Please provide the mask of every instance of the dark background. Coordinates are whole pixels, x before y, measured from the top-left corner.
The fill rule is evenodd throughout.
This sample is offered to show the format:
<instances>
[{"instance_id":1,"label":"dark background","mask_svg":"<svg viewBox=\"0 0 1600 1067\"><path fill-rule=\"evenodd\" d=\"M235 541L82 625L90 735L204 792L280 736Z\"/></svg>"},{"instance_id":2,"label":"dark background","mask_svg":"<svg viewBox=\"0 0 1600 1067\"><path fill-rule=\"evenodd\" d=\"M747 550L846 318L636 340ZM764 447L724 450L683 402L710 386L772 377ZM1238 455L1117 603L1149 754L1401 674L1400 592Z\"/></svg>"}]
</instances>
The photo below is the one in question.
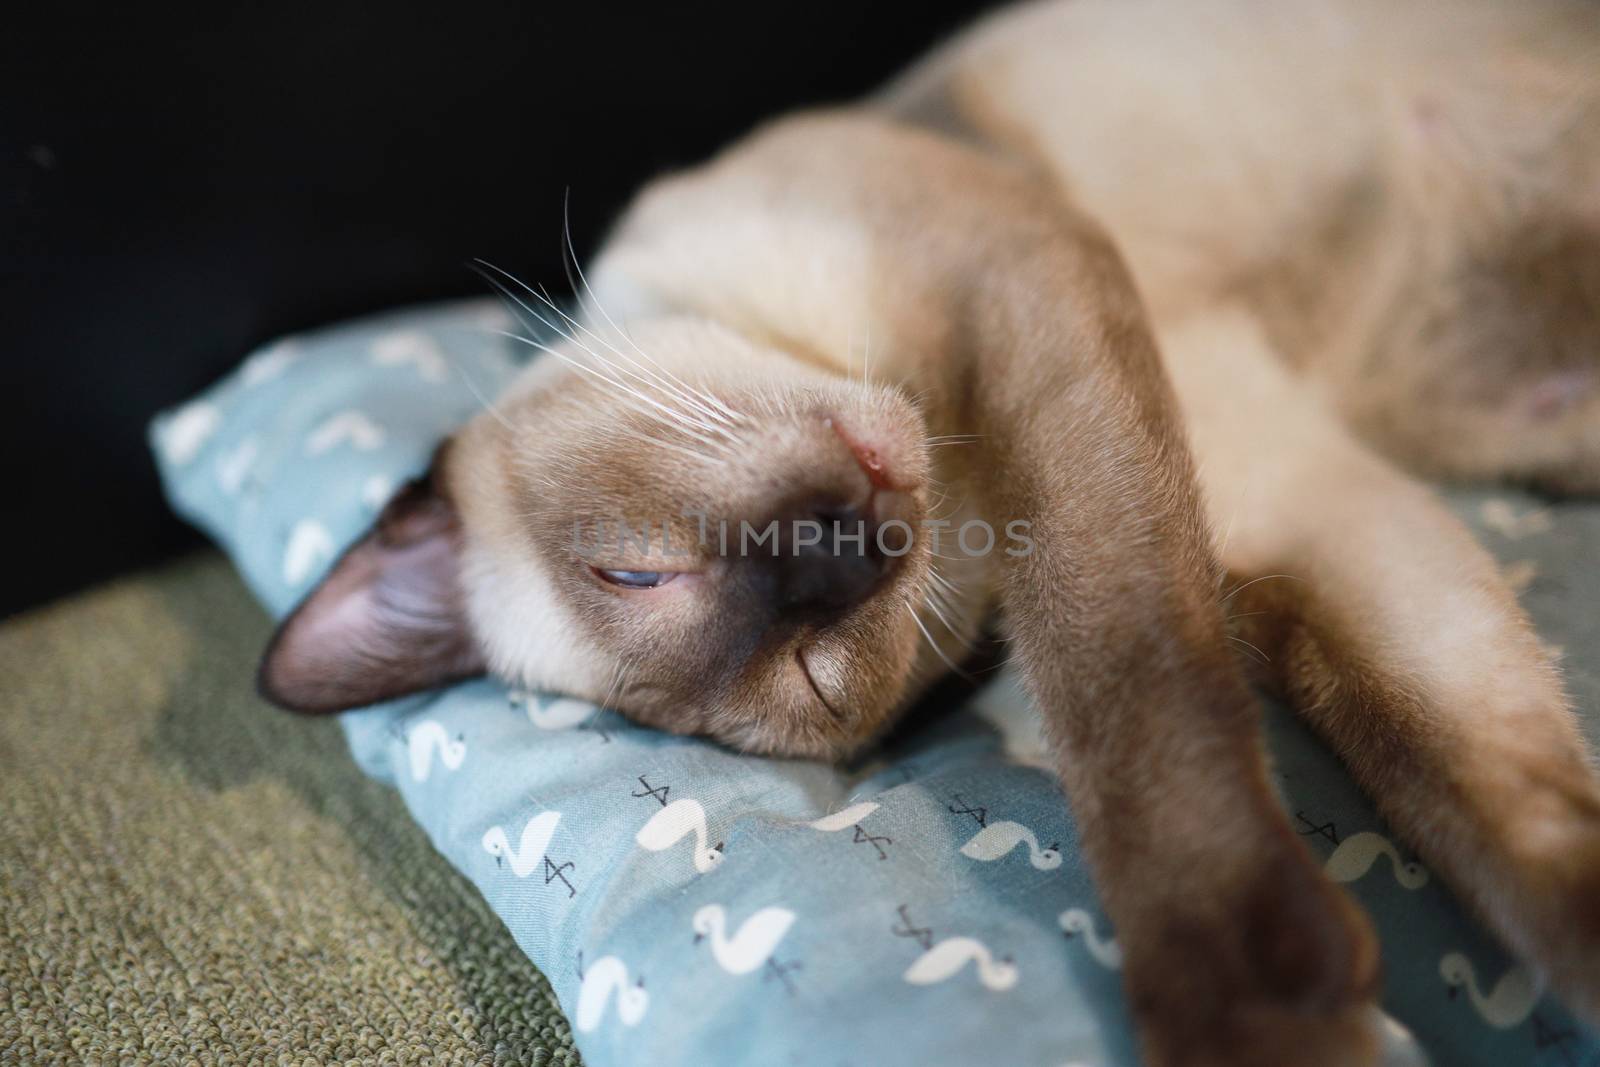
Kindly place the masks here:
<instances>
[{"instance_id":1,"label":"dark background","mask_svg":"<svg viewBox=\"0 0 1600 1067\"><path fill-rule=\"evenodd\" d=\"M484 292L464 262L479 255L554 288L562 287L562 198L570 187L573 240L586 257L633 190L660 170L696 161L763 118L803 105L843 100L869 91L988 4L976 2L859 3L646 5L509 3L265 6L238 11L113 13L63 4L26 24L9 14L0 49L0 459L4 570L0 572L0 616L177 552L201 540L164 506L143 436L150 415L212 383L257 344L285 332L400 303Z\"/></svg>"}]
</instances>

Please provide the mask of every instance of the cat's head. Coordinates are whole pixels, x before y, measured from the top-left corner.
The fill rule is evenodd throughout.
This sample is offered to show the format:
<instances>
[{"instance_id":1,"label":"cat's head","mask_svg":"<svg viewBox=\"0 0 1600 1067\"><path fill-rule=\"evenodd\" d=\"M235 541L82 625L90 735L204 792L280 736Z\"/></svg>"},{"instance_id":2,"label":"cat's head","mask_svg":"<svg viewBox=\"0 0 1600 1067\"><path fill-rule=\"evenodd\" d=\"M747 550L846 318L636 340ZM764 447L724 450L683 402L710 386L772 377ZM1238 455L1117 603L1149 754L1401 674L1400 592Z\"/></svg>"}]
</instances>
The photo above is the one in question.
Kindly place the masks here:
<instances>
[{"instance_id":1,"label":"cat's head","mask_svg":"<svg viewBox=\"0 0 1600 1067\"><path fill-rule=\"evenodd\" d=\"M378 521L282 626L262 662L260 686L269 699L293 709L323 713L371 703L487 671L523 686L584 696L661 729L708 735L748 751L834 757L878 734L927 677L931 645L923 632L935 561L932 540L917 534L935 499L922 414L901 391L830 372L701 319L661 318L620 328L571 324L516 386L442 448L427 479L400 492Z\"/></svg>"}]
</instances>

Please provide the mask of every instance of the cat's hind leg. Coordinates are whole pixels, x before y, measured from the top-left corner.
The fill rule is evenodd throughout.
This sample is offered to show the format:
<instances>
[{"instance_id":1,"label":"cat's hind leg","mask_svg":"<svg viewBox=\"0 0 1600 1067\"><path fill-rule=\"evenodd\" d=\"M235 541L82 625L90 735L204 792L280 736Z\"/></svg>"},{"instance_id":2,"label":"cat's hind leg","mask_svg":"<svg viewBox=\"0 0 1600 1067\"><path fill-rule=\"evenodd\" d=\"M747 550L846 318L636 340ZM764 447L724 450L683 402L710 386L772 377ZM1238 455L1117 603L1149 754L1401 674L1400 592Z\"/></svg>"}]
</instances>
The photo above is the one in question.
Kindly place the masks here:
<instances>
[{"instance_id":1,"label":"cat's hind leg","mask_svg":"<svg viewBox=\"0 0 1600 1067\"><path fill-rule=\"evenodd\" d=\"M1307 387L1284 371L1245 312L1227 312L1190 320L1161 336L1169 367L1182 400L1211 514L1229 571L1244 578L1228 605L1239 635L1270 662L1270 674L1297 710L1338 754L1389 821L1509 945L1545 973L1559 993L1592 1020L1600 1019L1600 784L1556 669L1493 560L1432 492L1361 446Z\"/></svg>"}]
</instances>

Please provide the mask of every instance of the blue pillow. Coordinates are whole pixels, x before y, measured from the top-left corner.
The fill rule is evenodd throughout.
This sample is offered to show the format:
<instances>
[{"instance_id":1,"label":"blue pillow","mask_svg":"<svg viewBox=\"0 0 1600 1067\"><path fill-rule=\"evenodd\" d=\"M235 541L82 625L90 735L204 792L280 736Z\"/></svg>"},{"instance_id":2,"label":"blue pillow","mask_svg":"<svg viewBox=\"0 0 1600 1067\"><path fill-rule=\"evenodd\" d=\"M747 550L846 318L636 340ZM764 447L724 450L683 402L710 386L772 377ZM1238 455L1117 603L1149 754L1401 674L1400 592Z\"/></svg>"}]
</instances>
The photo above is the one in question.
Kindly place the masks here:
<instances>
[{"instance_id":1,"label":"blue pillow","mask_svg":"<svg viewBox=\"0 0 1600 1067\"><path fill-rule=\"evenodd\" d=\"M473 881L557 991L587 1064L1006 1065L1129 1067L1138 1061L1120 986L1118 944L1098 903L1031 713L1013 679L999 681L854 767L756 758L632 725L612 712L554 694L520 693L486 678L342 717L354 757L367 772L394 784L439 851ZM255 354L231 377L155 422L151 436L172 505L218 539L271 612L284 615L371 521L394 487L422 470L437 442L476 411L518 371L497 306L476 302L394 313L282 341ZM1335 761L1287 712L1271 708L1266 723L1286 804L1304 837L1374 916L1384 944L1391 1061L1460 1065L1596 1063L1600 1042L1539 990L1390 834Z\"/></svg>"}]
</instances>

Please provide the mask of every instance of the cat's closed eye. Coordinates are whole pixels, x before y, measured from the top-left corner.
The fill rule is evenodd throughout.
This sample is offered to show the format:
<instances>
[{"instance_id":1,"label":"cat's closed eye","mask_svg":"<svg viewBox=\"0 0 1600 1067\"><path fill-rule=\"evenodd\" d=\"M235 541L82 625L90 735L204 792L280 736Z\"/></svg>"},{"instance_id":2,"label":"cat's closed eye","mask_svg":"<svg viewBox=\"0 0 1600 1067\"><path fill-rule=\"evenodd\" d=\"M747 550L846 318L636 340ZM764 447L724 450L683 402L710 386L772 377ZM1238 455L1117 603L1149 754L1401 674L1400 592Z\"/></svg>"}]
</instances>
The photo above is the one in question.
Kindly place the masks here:
<instances>
[{"instance_id":1,"label":"cat's closed eye","mask_svg":"<svg viewBox=\"0 0 1600 1067\"><path fill-rule=\"evenodd\" d=\"M667 584L680 576L678 572L658 571L640 571L591 568L596 575L604 582L627 589L653 589Z\"/></svg>"}]
</instances>

